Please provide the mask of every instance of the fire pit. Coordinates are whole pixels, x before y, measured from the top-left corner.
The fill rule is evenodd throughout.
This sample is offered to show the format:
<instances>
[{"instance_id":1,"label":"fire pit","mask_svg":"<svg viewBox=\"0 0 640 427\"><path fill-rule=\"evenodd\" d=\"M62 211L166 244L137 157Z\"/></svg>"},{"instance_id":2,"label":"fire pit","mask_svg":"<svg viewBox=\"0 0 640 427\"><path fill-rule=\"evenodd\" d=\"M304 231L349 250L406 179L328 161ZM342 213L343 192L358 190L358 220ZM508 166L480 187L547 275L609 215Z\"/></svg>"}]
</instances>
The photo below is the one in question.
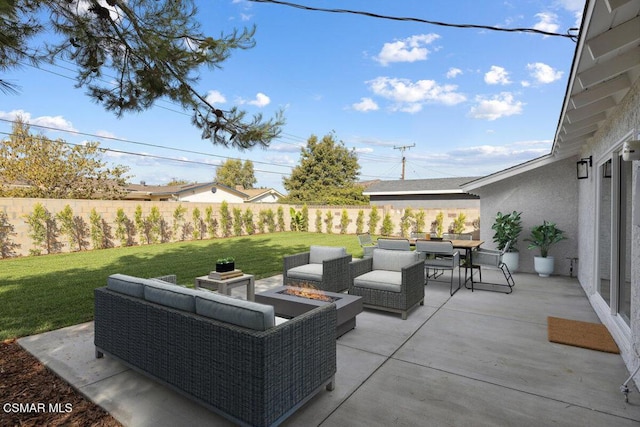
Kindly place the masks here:
<instances>
[{"instance_id":1,"label":"fire pit","mask_svg":"<svg viewBox=\"0 0 640 427\"><path fill-rule=\"evenodd\" d=\"M255 301L274 306L275 314L281 317L292 318L302 314L312 309L332 302L336 304L337 312L337 325L336 329L337 337L341 336L345 333L354 328L356 324L356 315L363 311L362 297L352 295L327 292L309 288L303 288L282 286L255 295Z\"/></svg>"}]
</instances>

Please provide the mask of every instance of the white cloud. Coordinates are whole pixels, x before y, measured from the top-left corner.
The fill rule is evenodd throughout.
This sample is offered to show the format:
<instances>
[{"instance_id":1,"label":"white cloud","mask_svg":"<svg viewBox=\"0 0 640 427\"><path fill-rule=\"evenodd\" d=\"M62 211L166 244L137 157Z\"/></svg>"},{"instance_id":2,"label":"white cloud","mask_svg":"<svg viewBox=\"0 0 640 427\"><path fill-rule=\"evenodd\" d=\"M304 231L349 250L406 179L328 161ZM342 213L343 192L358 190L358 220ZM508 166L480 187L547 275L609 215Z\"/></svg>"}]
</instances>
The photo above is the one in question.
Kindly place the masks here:
<instances>
[{"instance_id":1,"label":"white cloud","mask_svg":"<svg viewBox=\"0 0 640 427\"><path fill-rule=\"evenodd\" d=\"M480 96L476 97L477 105L471 108L469 115L471 118L482 119L492 121L502 117L509 116L522 113L522 108L524 104L520 101L516 101L511 93L507 92L503 92L489 99Z\"/></svg>"},{"instance_id":2,"label":"white cloud","mask_svg":"<svg viewBox=\"0 0 640 427\"><path fill-rule=\"evenodd\" d=\"M77 131L74 127L71 122L66 119L62 116L41 116L33 118L30 113L23 110L13 110L9 112L0 111L0 118L8 120L14 121L19 117L25 122L31 125L38 126L43 126L50 129L42 129L44 130L57 131L55 130L64 131Z\"/></svg>"},{"instance_id":3,"label":"white cloud","mask_svg":"<svg viewBox=\"0 0 640 427\"><path fill-rule=\"evenodd\" d=\"M109 131L103 130L99 130L94 133L98 136L106 138L116 138L116 135L113 133Z\"/></svg>"},{"instance_id":4,"label":"white cloud","mask_svg":"<svg viewBox=\"0 0 640 427\"><path fill-rule=\"evenodd\" d=\"M256 98L254 100L248 101L248 104L253 105L259 107L263 107L267 105L271 102L270 98L266 95L260 92L256 94Z\"/></svg>"},{"instance_id":5,"label":"white cloud","mask_svg":"<svg viewBox=\"0 0 640 427\"><path fill-rule=\"evenodd\" d=\"M449 79L454 78L464 73L462 71L461 69L452 67L447 71L446 76Z\"/></svg>"},{"instance_id":6,"label":"white cloud","mask_svg":"<svg viewBox=\"0 0 640 427\"><path fill-rule=\"evenodd\" d=\"M455 105L465 101L466 97L457 91L457 85L440 85L432 80L419 80L415 82L408 79L393 78L387 77L379 77L367 82L370 90L375 94L396 103L391 110L413 113L420 111L423 103L437 103L447 105Z\"/></svg>"},{"instance_id":7,"label":"white cloud","mask_svg":"<svg viewBox=\"0 0 640 427\"><path fill-rule=\"evenodd\" d=\"M537 83L544 84L548 84L560 79L564 73L562 71L558 71L554 69L550 66L543 63L538 62L536 63L528 64L527 68L530 72L531 76L535 79Z\"/></svg>"},{"instance_id":8,"label":"white cloud","mask_svg":"<svg viewBox=\"0 0 640 427\"><path fill-rule=\"evenodd\" d=\"M374 101L370 98L361 98L361 102L352 104L352 108L357 111L363 112L374 111L378 110L379 108L375 101Z\"/></svg>"},{"instance_id":9,"label":"white cloud","mask_svg":"<svg viewBox=\"0 0 640 427\"><path fill-rule=\"evenodd\" d=\"M549 32L557 32L559 28L557 21L558 17L555 13L549 12L540 12L534 16L540 20L534 25L534 29Z\"/></svg>"},{"instance_id":10,"label":"white cloud","mask_svg":"<svg viewBox=\"0 0 640 427\"><path fill-rule=\"evenodd\" d=\"M223 94L216 90L210 90L207 94L205 100L206 98L206 101L213 105L218 104L222 104L226 102L226 98Z\"/></svg>"},{"instance_id":11,"label":"white cloud","mask_svg":"<svg viewBox=\"0 0 640 427\"><path fill-rule=\"evenodd\" d=\"M498 84L502 85L506 85L512 83L509 79L509 73L505 69L505 68L493 65L489 72L485 73L484 80L487 84L494 85Z\"/></svg>"},{"instance_id":12,"label":"white cloud","mask_svg":"<svg viewBox=\"0 0 640 427\"><path fill-rule=\"evenodd\" d=\"M412 62L426 60L430 50L425 47L441 37L438 34L426 34L416 35L400 40L384 44L379 54L374 58L384 66L394 62Z\"/></svg>"},{"instance_id":13,"label":"white cloud","mask_svg":"<svg viewBox=\"0 0 640 427\"><path fill-rule=\"evenodd\" d=\"M356 148L354 149L357 154L370 154L374 152L374 151L372 148L368 147L362 147L360 148Z\"/></svg>"}]
</instances>

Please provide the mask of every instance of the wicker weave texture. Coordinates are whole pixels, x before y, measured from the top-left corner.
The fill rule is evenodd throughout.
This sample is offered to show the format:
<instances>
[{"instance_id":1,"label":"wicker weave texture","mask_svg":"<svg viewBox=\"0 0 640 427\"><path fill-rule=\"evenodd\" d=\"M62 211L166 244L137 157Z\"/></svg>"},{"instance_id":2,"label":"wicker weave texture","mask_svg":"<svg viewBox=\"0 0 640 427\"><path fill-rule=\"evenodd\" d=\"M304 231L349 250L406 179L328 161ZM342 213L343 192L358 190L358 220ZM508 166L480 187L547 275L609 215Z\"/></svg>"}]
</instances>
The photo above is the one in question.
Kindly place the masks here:
<instances>
[{"instance_id":1,"label":"wicker weave texture","mask_svg":"<svg viewBox=\"0 0 640 427\"><path fill-rule=\"evenodd\" d=\"M283 286L299 286L303 283L307 283L312 285L321 290L337 293L347 290L350 284L349 265L352 260L352 255L348 255L324 261L323 268L322 281L301 280L296 278L289 277L286 272L292 268L307 264L309 264L310 252L306 252L283 257Z\"/></svg>"},{"instance_id":2,"label":"wicker weave texture","mask_svg":"<svg viewBox=\"0 0 640 427\"><path fill-rule=\"evenodd\" d=\"M151 376L160 379L206 405L213 407L230 418L254 426L265 426L281 421L281 417L332 378L336 372L336 309L334 303L317 308L266 331L255 331L119 294L103 288L95 289L95 344L97 348L119 358Z\"/></svg>"},{"instance_id":3,"label":"wicker weave texture","mask_svg":"<svg viewBox=\"0 0 640 427\"><path fill-rule=\"evenodd\" d=\"M373 258L365 258L365 259L353 261L350 265L350 278L349 294L361 296L365 305L382 309L389 309L403 313L401 317L406 318L407 311L424 301L424 291L425 275L424 262L420 261L410 265L402 269L402 279L400 292L395 292L358 286L353 285L353 279L372 270L373 264Z\"/></svg>"}]
</instances>

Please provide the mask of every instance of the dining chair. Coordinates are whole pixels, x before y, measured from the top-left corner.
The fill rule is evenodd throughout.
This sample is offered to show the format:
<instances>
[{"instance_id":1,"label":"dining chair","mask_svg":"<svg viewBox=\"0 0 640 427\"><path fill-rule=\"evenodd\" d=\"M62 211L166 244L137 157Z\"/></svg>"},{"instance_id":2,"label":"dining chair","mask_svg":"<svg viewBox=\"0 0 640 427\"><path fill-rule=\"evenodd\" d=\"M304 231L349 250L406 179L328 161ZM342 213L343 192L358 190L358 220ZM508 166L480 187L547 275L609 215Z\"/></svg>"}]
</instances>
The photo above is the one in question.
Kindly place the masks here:
<instances>
[{"instance_id":1,"label":"dining chair","mask_svg":"<svg viewBox=\"0 0 640 427\"><path fill-rule=\"evenodd\" d=\"M408 239L384 238L379 238L377 241L377 247L380 249L409 251L411 248L410 243Z\"/></svg>"},{"instance_id":2,"label":"dining chair","mask_svg":"<svg viewBox=\"0 0 640 427\"><path fill-rule=\"evenodd\" d=\"M435 241L420 239L416 240L416 250L419 254L420 258L424 260L425 264L425 285L428 285L429 278L435 279L443 273L430 275L428 270L433 269L437 272L447 270L451 270L450 291L451 297L461 288L460 267L460 258L459 251L453 249L452 241ZM457 267L458 271L458 287L454 290L453 285L454 271Z\"/></svg>"}]
</instances>

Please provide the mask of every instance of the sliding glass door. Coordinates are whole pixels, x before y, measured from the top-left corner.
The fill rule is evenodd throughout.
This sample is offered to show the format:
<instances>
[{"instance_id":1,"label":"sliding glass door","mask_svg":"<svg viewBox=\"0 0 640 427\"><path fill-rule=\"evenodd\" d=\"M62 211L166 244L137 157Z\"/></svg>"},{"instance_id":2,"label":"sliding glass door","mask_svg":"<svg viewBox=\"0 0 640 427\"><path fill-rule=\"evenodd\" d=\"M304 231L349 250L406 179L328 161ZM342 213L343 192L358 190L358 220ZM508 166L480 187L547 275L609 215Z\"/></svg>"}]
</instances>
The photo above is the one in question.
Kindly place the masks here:
<instances>
[{"instance_id":1,"label":"sliding glass door","mask_svg":"<svg viewBox=\"0 0 640 427\"><path fill-rule=\"evenodd\" d=\"M630 324L631 258L631 245L632 171L631 162L623 162L619 152L613 152L611 157L598 166L598 219L597 252L597 291L605 302L610 308L612 314L618 315L628 325Z\"/></svg>"}]
</instances>

